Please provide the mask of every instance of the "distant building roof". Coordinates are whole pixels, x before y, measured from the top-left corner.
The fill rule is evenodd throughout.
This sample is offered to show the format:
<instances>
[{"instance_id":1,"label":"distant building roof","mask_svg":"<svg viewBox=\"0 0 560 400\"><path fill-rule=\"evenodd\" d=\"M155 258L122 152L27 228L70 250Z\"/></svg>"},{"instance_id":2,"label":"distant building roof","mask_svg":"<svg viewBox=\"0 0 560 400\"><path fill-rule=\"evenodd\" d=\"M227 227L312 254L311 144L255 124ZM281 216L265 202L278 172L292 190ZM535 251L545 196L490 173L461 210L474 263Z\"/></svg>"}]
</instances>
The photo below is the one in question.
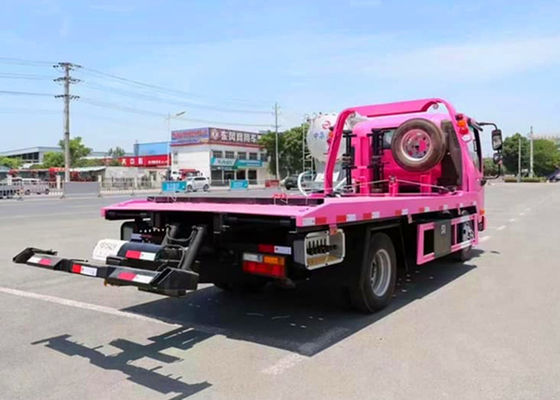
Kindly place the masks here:
<instances>
[{"instance_id":1,"label":"distant building roof","mask_svg":"<svg viewBox=\"0 0 560 400\"><path fill-rule=\"evenodd\" d=\"M30 147L11 150L5 151L1 151L0 154L2 156L10 156L29 153L43 152L59 152L61 151L60 147L40 146L36 146L34 147Z\"/></svg>"}]
</instances>

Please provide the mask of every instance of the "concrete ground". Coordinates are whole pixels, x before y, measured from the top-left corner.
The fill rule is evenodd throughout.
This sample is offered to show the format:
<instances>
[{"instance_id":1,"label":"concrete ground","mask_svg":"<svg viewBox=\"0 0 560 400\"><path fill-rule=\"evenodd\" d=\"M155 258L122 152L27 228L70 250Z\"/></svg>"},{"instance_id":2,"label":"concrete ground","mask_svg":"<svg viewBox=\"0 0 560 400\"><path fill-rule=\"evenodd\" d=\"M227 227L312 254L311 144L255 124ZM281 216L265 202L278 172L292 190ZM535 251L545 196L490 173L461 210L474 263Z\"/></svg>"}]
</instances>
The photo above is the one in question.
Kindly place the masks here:
<instances>
[{"instance_id":1,"label":"concrete ground","mask_svg":"<svg viewBox=\"0 0 560 400\"><path fill-rule=\"evenodd\" d=\"M483 234L476 258L464 264L441 261L414 269L400 281L392 306L370 317L353 312L338 294L310 283L290 292L271 288L262 293L243 297L228 295L210 285L181 299L166 298L127 288L104 287L100 280L12 264L11 257L26 246L51 247L66 255L88 257L97 239L118 236L119 222L106 222L99 217L99 207L126 198L0 201L0 399L321 399L560 399L560 250L558 228L560 224L560 185L551 184L499 184L488 187L486 210L490 227Z\"/></svg>"}]
</instances>

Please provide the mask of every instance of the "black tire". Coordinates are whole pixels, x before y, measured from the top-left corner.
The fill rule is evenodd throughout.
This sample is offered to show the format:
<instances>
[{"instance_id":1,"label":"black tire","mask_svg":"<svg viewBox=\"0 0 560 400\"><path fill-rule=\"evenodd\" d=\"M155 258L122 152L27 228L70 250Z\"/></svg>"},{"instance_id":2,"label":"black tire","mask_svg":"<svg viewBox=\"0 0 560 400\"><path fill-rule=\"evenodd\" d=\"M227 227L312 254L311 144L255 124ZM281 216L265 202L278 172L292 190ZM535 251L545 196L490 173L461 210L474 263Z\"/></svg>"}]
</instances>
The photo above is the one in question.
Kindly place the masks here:
<instances>
[{"instance_id":1,"label":"black tire","mask_svg":"<svg viewBox=\"0 0 560 400\"><path fill-rule=\"evenodd\" d=\"M44 193L47 195L51 192L50 191L49 189L45 189Z\"/></svg>"},{"instance_id":2,"label":"black tire","mask_svg":"<svg viewBox=\"0 0 560 400\"><path fill-rule=\"evenodd\" d=\"M210 188L209 185L205 185L204 184L203 189L204 192L208 192Z\"/></svg>"},{"instance_id":3,"label":"black tire","mask_svg":"<svg viewBox=\"0 0 560 400\"><path fill-rule=\"evenodd\" d=\"M468 239L471 234L474 238L474 228L473 221L471 220L466 222L460 223L457 228L458 230L458 239L460 243ZM470 260L473 256L473 249L472 245L451 254L453 260L459 262L464 262ZM463 211L461 214L462 216L469 215L468 211Z\"/></svg>"},{"instance_id":4,"label":"black tire","mask_svg":"<svg viewBox=\"0 0 560 400\"><path fill-rule=\"evenodd\" d=\"M421 118L416 118L407 121L400 125L395 132L392 138L391 147L393 158L398 165L407 171L414 172L419 172L426 171L434 167L440 163L446 152L447 147L444 133L440 128L431 121ZM429 146L424 155L420 157L413 157L406 148L407 143L411 145L409 141L410 135L420 135L422 138L429 139ZM416 146L417 151L421 151L418 146Z\"/></svg>"},{"instance_id":5,"label":"black tire","mask_svg":"<svg viewBox=\"0 0 560 400\"><path fill-rule=\"evenodd\" d=\"M191 185L187 185L186 190L186 192L193 192L193 187Z\"/></svg>"},{"instance_id":6,"label":"black tire","mask_svg":"<svg viewBox=\"0 0 560 400\"><path fill-rule=\"evenodd\" d=\"M392 299L395 288L397 275L397 260L395 250L391 239L387 234L381 233L372 234L368 248L365 250L361 267L358 272L355 280L350 288L350 296L353 307L365 313L372 313L381 309L388 305ZM380 263L384 263L383 267Z\"/></svg>"},{"instance_id":7,"label":"black tire","mask_svg":"<svg viewBox=\"0 0 560 400\"><path fill-rule=\"evenodd\" d=\"M31 193L31 191L29 190L25 190L24 193L24 195L30 195Z\"/></svg>"}]
</instances>

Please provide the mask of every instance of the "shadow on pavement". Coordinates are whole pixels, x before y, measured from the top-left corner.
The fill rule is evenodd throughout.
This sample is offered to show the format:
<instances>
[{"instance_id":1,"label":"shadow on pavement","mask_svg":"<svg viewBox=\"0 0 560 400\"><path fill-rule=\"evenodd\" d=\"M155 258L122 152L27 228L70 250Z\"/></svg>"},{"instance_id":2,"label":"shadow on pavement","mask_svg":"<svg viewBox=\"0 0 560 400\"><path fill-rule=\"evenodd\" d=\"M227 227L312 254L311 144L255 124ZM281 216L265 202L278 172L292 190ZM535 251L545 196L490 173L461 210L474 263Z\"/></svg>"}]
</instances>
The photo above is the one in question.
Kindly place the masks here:
<instances>
[{"instance_id":1,"label":"shadow on pavement","mask_svg":"<svg viewBox=\"0 0 560 400\"><path fill-rule=\"evenodd\" d=\"M400 277L393 301L389 307L373 315L365 315L356 312L349 307L347 299L342 290L318 285L310 281L303 284L292 290L285 290L269 287L261 293L240 295L224 292L212 286L194 292L183 298L165 298L127 308L126 311L136 313L171 322L206 333L224 335L232 339L247 341L286 350L307 356L313 356L345 338L387 316L404 306L431 293L475 268L475 265L449 262L444 260L416 268Z\"/></svg>"},{"instance_id":2,"label":"shadow on pavement","mask_svg":"<svg viewBox=\"0 0 560 400\"><path fill-rule=\"evenodd\" d=\"M166 349L174 348L186 351L196 344L218 334L237 340L247 341L286 350L306 356L313 356L357 332L388 316L395 311L439 289L475 268L474 264L463 264L442 260L412 269L409 273L400 275L393 301L389 307L373 315L360 314L350 309L346 298L341 291L308 282L292 290L282 290L270 287L260 293L241 296L223 292L212 286L196 291L183 298L165 298L124 309L127 311L171 322L182 326L158 336L147 338L152 342L146 345L138 344L122 338L112 340L109 344L122 350L114 355L106 355L96 349L104 346L92 348L73 342L68 334L37 341L32 344L44 344L48 347L69 356L79 356L89 359L90 363L103 369L120 371L128 376L129 380L163 394L177 393L173 400L183 399L211 386L208 382L189 384L182 382L181 377L173 378L156 372L161 366L149 370L130 364L136 360L146 357L162 363L172 363L184 360L161 352ZM475 257L481 254L481 250L476 250Z\"/></svg>"},{"instance_id":3,"label":"shadow on pavement","mask_svg":"<svg viewBox=\"0 0 560 400\"><path fill-rule=\"evenodd\" d=\"M128 380L163 394L177 393L172 400L180 400L207 388L211 386L208 382L189 384L183 382L180 376L176 378L156 372L161 366L150 369L135 366L130 363L145 357L164 363L170 363L182 361L180 358L161 353L164 349L175 348L186 351L195 344L208 338L210 335L190 329L179 328L148 339L152 343L145 345L139 344L123 339L116 339L108 343L122 351L114 355L106 355L96 349L104 346L90 348L70 340L71 335L66 334L34 342L32 344L43 344L47 347L69 356L79 356L89 359L90 363L106 370L114 370L119 371L128 376Z\"/></svg>"}]
</instances>

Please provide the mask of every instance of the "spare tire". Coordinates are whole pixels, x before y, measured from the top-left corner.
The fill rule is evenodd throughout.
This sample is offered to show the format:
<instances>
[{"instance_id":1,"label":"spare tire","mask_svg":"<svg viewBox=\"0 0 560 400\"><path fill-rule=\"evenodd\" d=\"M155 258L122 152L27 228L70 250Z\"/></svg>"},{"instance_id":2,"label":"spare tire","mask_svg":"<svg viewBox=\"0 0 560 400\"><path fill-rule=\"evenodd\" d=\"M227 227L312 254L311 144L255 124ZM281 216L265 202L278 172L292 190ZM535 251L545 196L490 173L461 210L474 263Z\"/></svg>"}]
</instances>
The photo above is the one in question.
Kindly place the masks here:
<instances>
[{"instance_id":1,"label":"spare tire","mask_svg":"<svg viewBox=\"0 0 560 400\"><path fill-rule=\"evenodd\" d=\"M441 161L445 154L447 148L444 133L437 125L430 121L422 118L415 118L407 121L400 125L393 135L391 143L391 148L393 156L397 164L404 169L411 172L419 172L426 171L434 167Z\"/></svg>"}]
</instances>

